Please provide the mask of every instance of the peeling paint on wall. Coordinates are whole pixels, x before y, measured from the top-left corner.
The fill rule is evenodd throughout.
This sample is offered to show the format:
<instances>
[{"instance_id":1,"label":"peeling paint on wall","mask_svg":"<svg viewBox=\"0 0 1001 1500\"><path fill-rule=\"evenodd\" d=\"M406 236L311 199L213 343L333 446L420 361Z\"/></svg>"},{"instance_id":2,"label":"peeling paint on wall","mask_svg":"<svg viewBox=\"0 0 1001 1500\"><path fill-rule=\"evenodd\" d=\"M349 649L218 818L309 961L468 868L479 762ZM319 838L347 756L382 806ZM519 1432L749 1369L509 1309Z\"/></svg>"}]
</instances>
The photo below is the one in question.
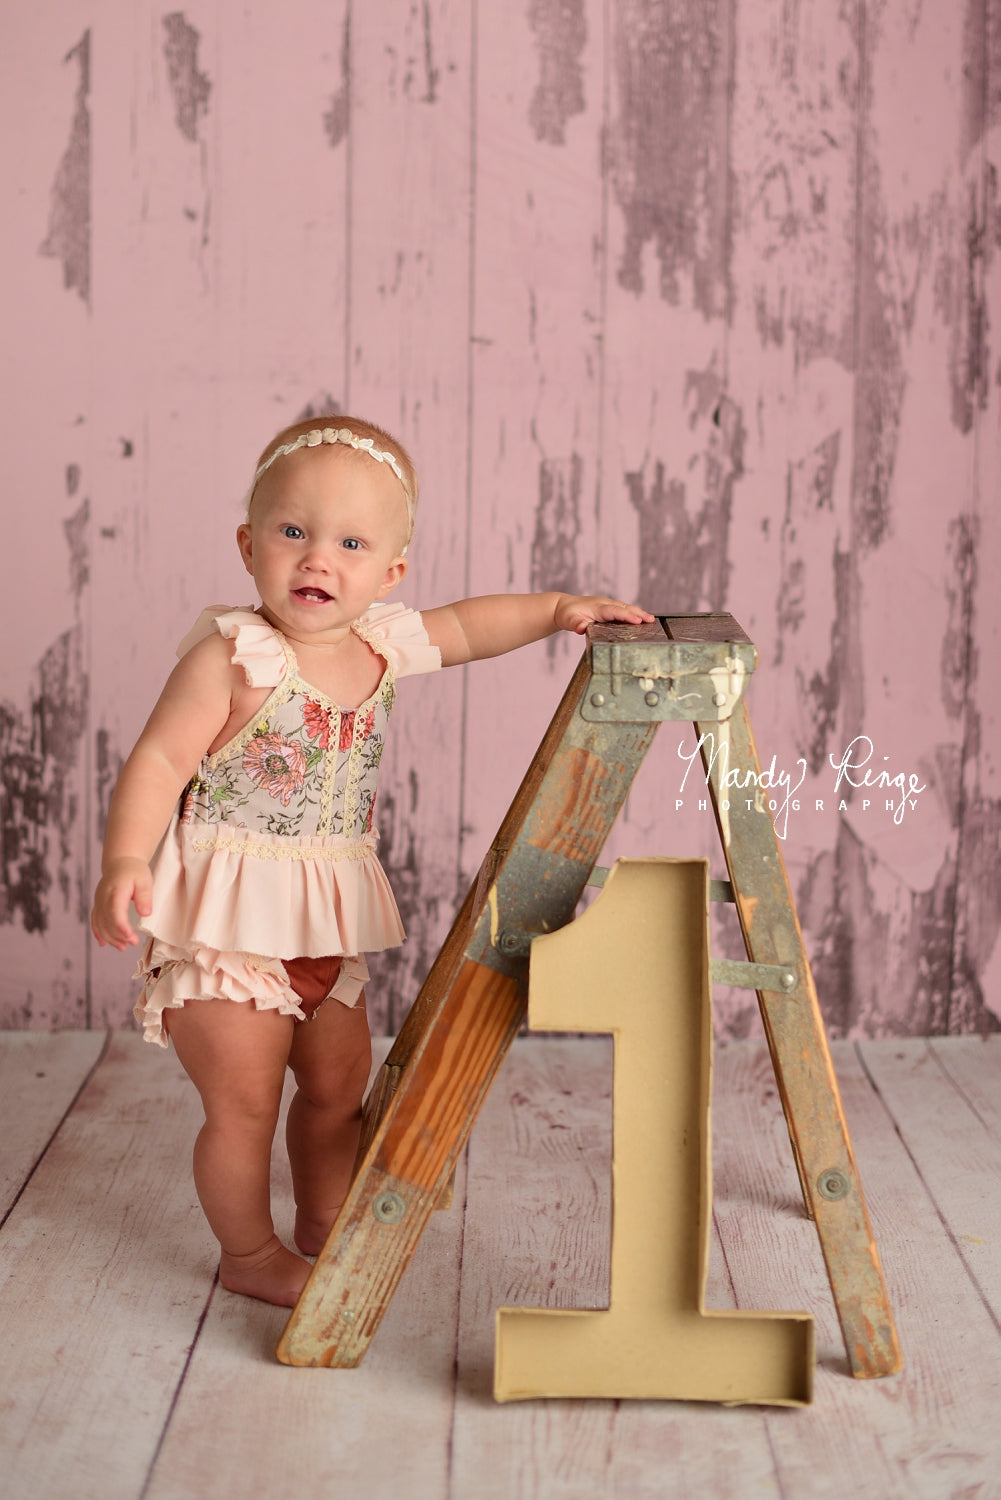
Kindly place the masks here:
<instances>
[{"instance_id":1,"label":"peeling paint on wall","mask_svg":"<svg viewBox=\"0 0 1001 1500\"><path fill-rule=\"evenodd\" d=\"M652 240L660 266L659 294L672 305L682 301L682 275L691 276L694 305L709 318L727 310L731 231L729 219L728 104L733 0L624 0L614 8L614 60L619 114L609 136L609 163L615 194L625 218L626 234L618 278L624 289L640 294L645 289L642 262L644 247Z\"/></svg>"},{"instance_id":2,"label":"peeling paint on wall","mask_svg":"<svg viewBox=\"0 0 1001 1500\"><path fill-rule=\"evenodd\" d=\"M166 34L163 49L167 65L168 79L174 101L176 123L183 136L191 142L197 142L199 119L207 115L211 86L208 76L197 69L200 33L187 22L183 12L175 12L163 17L163 28Z\"/></svg>"},{"instance_id":3,"label":"peeling paint on wall","mask_svg":"<svg viewBox=\"0 0 1001 1500\"><path fill-rule=\"evenodd\" d=\"M880 984L870 982L870 1019L867 1030L885 1025L879 1017L889 1014L888 1034L909 1035L932 1035L948 1033L956 911L956 867L954 858L949 856L944 861L931 891L913 894L910 928L902 932L894 931L892 952L900 957L893 967L895 985L898 972L906 979L896 993L891 993L889 1004ZM879 955L880 968L886 969L886 951ZM913 976L911 984L906 983L908 969ZM875 960L878 952L872 950L870 957Z\"/></svg>"},{"instance_id":4,"label":"peeling paint on wall","mask_svg":"<svg viewBox=\"0 0 1001 1500\"><path fill-rule=\"evenodd\" d=\"M888 302L876 293L871 274L863 279L868 280L868 295L861 295L861 317L868 329L870 342L856 377L856 456L853 488L856 542L863 552L879 547L889 526L890 508L889 496L896 456L904 378L900 349Z\"/></svg>"},{"instance_id":5,"label":"peeling paint on wall","mask_svg":"<svg viewBox=\"0 0 1001 1500\"><path fill-rule=\"evenodd\" d=\"M0 923L20 923L27 932L44 932L48 929L53 900L58 896L65 911L73 911L81 922L86 919L85 897L72 833L79 817L78 767L88 712L88 680L85 669L82 626L78 623L58 637L39 661L32 675L26 712L10 702L0 703ZM70 587L78 604L89 577L89 501L83 497L76 511L62 522L70 553ZM72 463L65 471L66 490L72 498L80 487L80 467Z\"/></svg>"},{"instance_id":6,"label":"peeling paint on wall","mask_svg":"<svg viewBox=\"0 0 1001 1500\"><path fill-rule=\"evenodd\" d=\"M797 674L806 720L813 728L803 749L812 773L816 775L827 764L828 748L832 733L836 727L848 657L846 644L855 595L854 584L855 569L850 554L835 549L832 564L834 575L835 611L830 634L830 644L826 666L811 673L806 682Z\"/></svg>"},{"instance_id":7,"label":"peeling paint on wall","mask_svg":"<svg viewBox=\"0 0 1001 1500\"><path fill-rule=\"evenodd\" d=\"M89 579L89 535L90 505L89 500L85 498L76 512L62 523L70 554L70 587L75 597L79 599ZM68 491L73 494L72 478L68 475Z\"/></svg>"},{"instance_id":8,"label":"peeling paint on wall","mask_svg":"<svg viewBox=\"0 0 1001 1500\"><path fill-rule=\"evenodd\" d=\"M89 103L90 83L90 32L88 28L79 42L65 57L64 62L76 61L79 75L69 141L61 160L52 186L48 234L39 249L40 255L62 260L65 289L75 289L86 304L90 305L91 191L91 136Z\"/></svg>"},{"instance_id":9,"label":"peeling paint on wall","mask_svg":"<svg viewBox=\"0 0 1001 1500\"><path fill-rule=\"evenodd\" d=\"M748 26L739 11L741 64L748 52L754 81L743 88L753 90L753 150L748 153L745 129L740 127L735 145L737 179L734 232L741 250L741 297L752 310L762 347L791 345L797 369L820 357L831 357L850 368L853 354L853 306L851 278L853 259L856 141L858 126L857 88L859 8L856 4L827 7L797 3L770 6Z\"/></svg>"},{"instance_id":10,"label":"peeling paint on wall","mask_svg":"<svg viewBox=\"0 0 1001 1500\"><path fill-rule=\"evenodd\" d=\"M704 476L703 525L716 536L716 555L708 580L708 596L720 601L709 608L722 608L726 599L730 568L728 543L735 485L744 472L743 456L746 434L741 407L726 394L718 396L710 412L708 406L698 408L692 415L692 424L705 413L710 421L704 461ZM693 373L689 371L689 392Z\"/></svg>"},{"instance_id":11,"label":"peeling paint on wall","mask_svg":"<svg viewBox=\"0 0 1001 1500\"><path fill-rule=\"evenodd\" d=\"M790 464L787 481L786 508L781 531L780 547L781 557L780 591L777 613L780 640L787 633L796 633L804 619L807 601L804 596L805 561L802 550L808 543L810 522L817 511L833 511L833 492L839 457L841 433L836 431L823 441L804 459ZM781 648L777 660L781 663Z\"/></svg>"},{"instance_id":12,"label":"peeling paint on wall","mask_svg":"<svg viewBox=\"0 0 1001 1500\"><path fill-rule=\"evenodd\" d=\"M667 481L663 461L655 463L653 484L647 489L642 472L627 472L624 476L629 499L639 517L639 571L637 600L652 612L693 612L701 607L700 575L703 558L695 525L690 521L685 508L686 490L683 482L676 480Z\"/></svg>"},{"instance_id":13,"label":"peeling paint on wall","mask_svg":"<svg viewBox=\"0 0 1001 1500\"><path fill-rule=\"evenodd\" d=\"M995 0L966 0L964 26L962 71L960 80L962 136L961 143L964 165L981 143L986 130L1001 121L1001 13Z\"/></svg>"},{"instance_id":14,"label":"peeling paint on wall","mask_svg":"<svg viewBox=\"0 0 1001 1500\"><path fill-rule=\"evenodd\" d=\"M534 34L539 58L539 81L529 107L529 121L536 139L555 145L564 145L567 122L572 116L583 113L586 106L581 59L587 39L584 0L529 0L528 20Z\"/></svg>"},{"instance_id":15,"label":"peeling paint on wall","mask_svg":"<svg viewBox=\"0 0 1001 1500\"><path fill-rule=\"evenodd\" d=\"M1001 122L1001 10L997 0L981 0L984 6L985 22L985 40L984 51L988 61L987 78L988 86L985 90L986 108L986 127L991 128ZM970 5L975 5L978 0L969 0Z\"/></svg>"},{"instance_id":16,"label":"peeling paint on wall","mask_svg":"<svg viewBox=\"0 0 1001 1500\"><path fill-rule=\"evenodd\" d=\"M409 770L407 805L402 806L389 790L379 787L375 820L380 832L380 860L388 877L408 938L404 945L369 956L369 962L374 982L369 991L369 1019L374 1035L395 1034L439 950L434 935L439 931L442 901L451 915L455 891L433 891L419 862L412 819L418 804L420 785L416 769ZM393 996L402 998L398 1007L393 1005Z\"/></svg>"},{"instance_id":17,"label":"peeling paint on wall","mask_svg":"<svg viewBox=\"0 0 1001 1500\"><path fill-rule=\"evenodd\" d=\"M423 51L422 55L425 89L421 99L422 103L432 104L437 101L437 90L441 72L434 62L432 17L429 0L423 0L422 13Z\"/></svg>"},{"instance_id":18,"label":"peeling paint on wall","mask_svg":"<svg viewBox=\"0 0 1001 1500\"><path fill-rule=\"evenodd\" d=\"M573 593L580 593L577 547L580 534L580 503L584 460L575 452L569 459L543 460L539 467L539 497L535 515L536 522L531 555L531 589L535 591L558 590Z\"/></svg>"},{"instance_id":19,"label":"peeling paint on wall","mask_svg":"<svg viewBox=\"0 0 1001 1500\"><path fill-rule=\"evenodd\" d=\"M971 688L969 655L972 600L976 582L976 550L979 527L976 517L960 516L949 525L949 557L951 567L945 576L945 588L948 605L948 616L941 647L941 696L944 707L951 718L958 719L963 715Z\"/></svg>"},{"instance_id":20,"label":"peeling paint on wall","mask_svg":"<svg viewBox=\"0 0 1001 1500\"><path fill-rule=\"evenodd\" d=\"M810 672L796 665L797 692L807 730L805 742L799 747L815 775L825 766L829 741L836 724L841 695L841 677L844 661L845 623L850 608L852 572L850 556L838 548L833 520L835 484L841 452L841 432L834 431L801 460L789 464L786 492L786 506L780 538L781 569L776 607L777 628L775 666L782 666L787 654L795 656L789 648L790 637L796 636L808 615L817 584L817 558L821 513L827 513L835 540L830 565L832 570L833 614L826 665Z\"/></svg>"},{"instance_id":21,"label":"peeling paint on wall","mask_svg":"<svg viewBox=\"0 0 1001 1500\"><path fill-rule=\"evenodd\" d=\"M294 419L295 423L329 415L343 415L343 408L329 392L321 392L301 409Z\"/></svg>"},{"instance_id":22,"label":"peeling paint on wall","mask_svg":"<svg viewBox=\"0 0 1001 1500\"><path fill-rule=\"evenodd\" d=\"M939 306L952 330L950 357L950 382L952 390L952 419L959 431L965 434L972 430L975 411L987 409L990 378L989 322L985 286L986 257L989 252L989 226L997 221L998 189L996 174L989 173L985 181L971 180L967 187L964 255L959 264L952 264L944 257L939 266L936 281Z\"/></svg>"},{"instance_id":23,"label":"peeling paint on wall","mask_svg":"<svg viewBox=\"0 0 1001 1500\"><path fill-rule=\"evenodd\" d=\"M340 89L332 96L330 107L323 117L324 131L332 147L337 147L345 137L349 128L351 91L351 44L350 11L349 9L344 20L340 63L341 77Z\"/></svg>"},{"instance_id":24,"label":"peeling paint on wall","mask_svg":"<svg viewBox=\"0 0 1001 1500\"><path fill-rule=\"evenodd\" d=\"M996 994L986 998L980 981L1001 937L1001 883L996 876L1001 863L1001 802L977 798L964 811L961 841L963 898L958 907L956 954L953 969L948 1030L953 1033L1001 1031L1001 1004Z\"/></svg>"},{"instance_id":25,"label":"peeling paint on wall","mask_svg":"<svg viewBox=\"0 0 1001 1500\"><path fill-rule=\"evenodd\" d=\"M399 42L387 43L384 49L389 65L386 76L386 85L391 97L400 96L420 103L433 105L438 101L441 70L434 60L434 27L430 0L422 0L419 8L415 0L411 0L409 13L398 29ZM346 47L342 62L343 84L339 99L347 100ZM455 63L449 63L449 72L454 71Z\"/></svg>"},{"instance_id":26,"label":"peeling paint on wall","mask_svg":"<svg viewBox=\"0 0 1001 1500\"><path fill-rule=\"evenodd\" d=\"M892 899L888 897L888 874L842 819L835 850L819 855L799 885L797 904L808 942L820 1005L829 1031L833 1037L928 1035L947 1033L956 901L956 869L954 859L946 857L930 891L916 892L895 881Z\"/></svg>"},{"instance_id":27,"label":"peeling paint on wall","mask_svg":"<svg viewBox=\"0 0 1001 1500\"><path fill-rule=\"evenodd\" d=\"M819 1002L826 1027L833 1038L845 1035L852 1008L852 982L851 973L852 937L849 924L843 917L838 904L839 871L836 851L824 851L809 863L798 884L796 895L797 914L802 925Z\"/></svg>"},{"instance_id":28,"label":"peeling paint on wall","mask_svg":"<svg viewBox=\"0 0 1001 1500\"><path fill-rule=\"evenodd\" d=\"M639 515L639 571L638 598L643 606L656 612L681 613L720 609L725 601L726 560L725 535L720 536L720 517L710 514L706 506L692 516L686 507L687 487L680 479L667 481L664 463L656 461L653 484L647 490L642 473L626 473L625 478L629 499Z\"/></svg>"},{"instance_id":29,"label":"peeling paint on wall","mask_svg":"<svg viewBox=\"0 0 1001 1500\"><path fill-rule=\"evenodd\" d=\"M20 922L28 932L45 932L49 923L49 909L55 886L68 910L76 892L70 835L80 811L74 785L81 742L86 728L88 684L83 662L81 629L77 625L60 636L43 656L35 670L29 709L24 714L9 703L0 703L0 923Z\"/></svg>"},{"instance_id":30,"label":"peeling paint on wall","mask_svg":"<svg viewBox=\"0 0 1001 1500\"><path fill-rule=\"evenodd\" d=\"M109 732L102 728L97 730L95 738L95 767L96 821L98 837L103 844L112 793L124 766L124 757L113 745Z\"/></svg>"},{"instance_id":31,"label":"peeling paint on wall","mask_svg":"<svg viewBox=\"0 0 1001 1500\"><path fill-rule=\"evenodd\" d=\"M881 545L890 523L890 493L896 457L905 380L901 344L904 334L894 272L895 250L885 208L878 165L870 152L863 161L864 187L858 232L857 315L860 342L855 353L855 456L852 481L854 544L862 554ZM862 84L865 93L871 92L871 78Z\"/></svg>"},{"instance_id":32,"label":"peeling paint on wall","mask_svg":"<svg viewBox=\"0 0 1001 1500\"><path fill-rule=\"evenodd\" d=\"M708 416L701 499L689 498L689 484L679 479L667 480L664 462L655 462L653 483L647 488L642 471L624 474L629 499L639 517L639 601L652 611L682 612L723 609L726 600L729 576L728 537L735 481L743 472L744 425L741 410L728 396L720 395L717 378L706 379L707 372L690 371L686 382L691 425Z\"/></svg>"}]
</instances>

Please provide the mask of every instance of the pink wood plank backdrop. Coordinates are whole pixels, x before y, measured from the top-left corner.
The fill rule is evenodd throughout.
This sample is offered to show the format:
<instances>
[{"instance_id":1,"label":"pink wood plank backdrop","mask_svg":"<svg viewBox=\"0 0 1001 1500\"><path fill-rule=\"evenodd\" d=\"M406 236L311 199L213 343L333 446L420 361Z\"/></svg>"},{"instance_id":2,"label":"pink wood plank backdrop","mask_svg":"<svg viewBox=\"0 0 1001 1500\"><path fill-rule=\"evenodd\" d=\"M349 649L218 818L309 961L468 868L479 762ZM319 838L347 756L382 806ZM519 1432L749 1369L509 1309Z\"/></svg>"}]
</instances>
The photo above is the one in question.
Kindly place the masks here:
<instances>
[{"instance_id":1,"label":"pink wood plank backdrop","mask_svg":"<svg viewBox=\"0 0 1001 1500\"><path fill-rule=\"evenodd\" d=\"M775 806L829 1023L834 1035L971 1032L1001 1027L1001 772L998 765L1001 520L1001 270L1001 3L982 0L527 0L511 5L462 0L193 0L180 12L136 0L50 0L44 8L6 5L2 19L5 545L0 551L6 647L0 672L2 860L0 1026L49 1028L128 1024L130 962L90 945L85 919L110 787L193 615L204 602L249 597L232 539L252 456L279 424L320 408L359 411L397 430L417 456L425 493L405 599L423 606L472 592L552 586L623 591L661 612L729 608L760 646L751 704L763 759L797 791ZM406 947L379 960L371 1004L377 1027L396 1027L553 711L580 647L562 640L404 688L381 792L383 851L411 935ZM608 853L711 853L715 838L687 736L665 727L632 795ZM722 995L719 1028L738 1035L755 1024L747 995ZM837 785L846 753L859 783L885 772L891 787Z\"/></svg>"}]
</instances>

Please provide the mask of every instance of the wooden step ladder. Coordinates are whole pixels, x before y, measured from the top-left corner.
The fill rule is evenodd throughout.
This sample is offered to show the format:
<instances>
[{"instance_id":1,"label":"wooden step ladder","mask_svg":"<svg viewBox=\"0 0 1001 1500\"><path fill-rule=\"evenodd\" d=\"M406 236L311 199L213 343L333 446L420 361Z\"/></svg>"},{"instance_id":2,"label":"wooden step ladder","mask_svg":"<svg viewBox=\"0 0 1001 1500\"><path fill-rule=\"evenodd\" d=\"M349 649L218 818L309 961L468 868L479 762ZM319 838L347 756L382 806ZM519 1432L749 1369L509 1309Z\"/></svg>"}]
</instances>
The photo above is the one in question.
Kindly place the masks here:
<instances>
[{"instance_id":1,"label":"wooden step ladder","mask_svg":"<svg viewBox=\"0 0 1001 1500\"><path fill-rule=\"evenodd\" d=\"M736 903L749 965L714 965L714 978L755 987L808 1212L815 1221L852 1371L859 1378L890 1375L901 1367L901 1355L811 974L753 740L743 692L756 664L756 649L730 614L667 616L650 626L590 626L586 651L439 954L369 1094L358 1167L345 1203L278 1345L278 1358L291 1365L352 1367L362 1360L434 1208L447 1201L454 1169L494 1077L526 1015L528 955L533 937L569 923L586 884L602 879L595 863L660 722L686 720L695 725L729 876L714 892ZM731 795L737 769L741 791Z\"/></svg>"}]
</instances>

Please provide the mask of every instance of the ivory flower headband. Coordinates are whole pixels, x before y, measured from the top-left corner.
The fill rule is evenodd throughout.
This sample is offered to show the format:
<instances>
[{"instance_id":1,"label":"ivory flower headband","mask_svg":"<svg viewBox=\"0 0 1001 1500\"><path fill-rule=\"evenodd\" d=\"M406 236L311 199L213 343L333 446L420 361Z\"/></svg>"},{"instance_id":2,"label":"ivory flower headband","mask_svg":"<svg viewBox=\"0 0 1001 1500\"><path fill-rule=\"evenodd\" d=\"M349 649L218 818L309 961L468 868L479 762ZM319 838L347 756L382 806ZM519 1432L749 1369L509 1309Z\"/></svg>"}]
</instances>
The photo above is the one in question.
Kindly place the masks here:
<instances>
[{"instance_id":1,"label":"ivory flower headband","mask_svg":"<svg viewBox=\"0 0 1001 1500\"><path fill-rule=\"evenodd\" d=\"M375 447L373 438L360 437L348 428L326 427L322 429L313 429L300 435L293 441L279 446L263 461L256 471L251 489L251 496L261 477L277 459L305 447L315 447L324 444L343 444L365 453L379 463L386 463L398 478L403 489L406 502L408 522L408 543L414 533L414 508L413 497L401 466L395 455L389 451Z\"/></svg>"}]
</instances>

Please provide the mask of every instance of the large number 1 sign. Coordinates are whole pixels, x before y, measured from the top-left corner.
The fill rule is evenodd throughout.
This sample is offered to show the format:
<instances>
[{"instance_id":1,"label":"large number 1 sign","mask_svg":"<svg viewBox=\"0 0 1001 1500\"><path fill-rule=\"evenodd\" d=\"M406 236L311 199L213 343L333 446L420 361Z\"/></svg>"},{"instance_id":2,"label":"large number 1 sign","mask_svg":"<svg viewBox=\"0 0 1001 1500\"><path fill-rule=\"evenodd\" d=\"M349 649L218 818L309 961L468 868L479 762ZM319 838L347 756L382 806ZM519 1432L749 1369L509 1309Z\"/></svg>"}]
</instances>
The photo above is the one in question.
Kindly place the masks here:
<instances>
[{"instance_id":1,"label":"large number 1 sign","mask_svg":"<svg viewBox=\"0 0 1001 1500\"><path fill-rule=\"evenodd\" d=\"M703 1307L712 1205L709 1115L712 1047L708 947L708 868L705 860L640 859L617 862L600 897L584 915L558 932L536 939L531 954L529 1020L534 1029L614 1034L613 1219L609 1308L599 1311L505 1308L497 1312L495 1395L501 1400L537 1397L677 1398L802 1405L811 1399L814 1346L813 1319L806 1313L707 1310Z\"/></svg>"}]
</instances>

